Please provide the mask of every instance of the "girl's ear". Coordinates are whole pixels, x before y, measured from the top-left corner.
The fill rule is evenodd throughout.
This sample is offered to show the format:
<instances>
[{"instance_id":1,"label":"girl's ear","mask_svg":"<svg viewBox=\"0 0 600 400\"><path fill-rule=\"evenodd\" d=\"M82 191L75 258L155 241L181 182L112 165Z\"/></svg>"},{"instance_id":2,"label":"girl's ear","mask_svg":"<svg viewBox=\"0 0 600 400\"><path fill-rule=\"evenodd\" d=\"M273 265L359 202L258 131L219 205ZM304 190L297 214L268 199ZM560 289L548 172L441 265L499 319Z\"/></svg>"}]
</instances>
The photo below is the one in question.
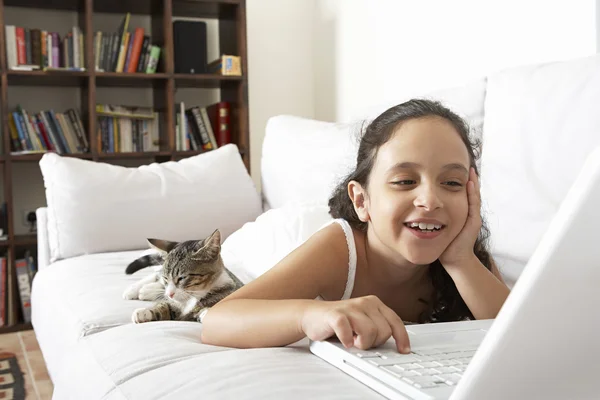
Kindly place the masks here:
<instances>
[{"instance_id":1,"label":"girl's ear","mask_svg":"<svg viewBox=\"0 0 600 400\"><path fill-rule=\"evenodd\" d=\"M350 181L348 185L348 193L351 200L353 204L355 211L359 218L363 222L367 222L369 218L367 194L365 190L360 183L354 181Z\"/></svg>"}]
</instances>

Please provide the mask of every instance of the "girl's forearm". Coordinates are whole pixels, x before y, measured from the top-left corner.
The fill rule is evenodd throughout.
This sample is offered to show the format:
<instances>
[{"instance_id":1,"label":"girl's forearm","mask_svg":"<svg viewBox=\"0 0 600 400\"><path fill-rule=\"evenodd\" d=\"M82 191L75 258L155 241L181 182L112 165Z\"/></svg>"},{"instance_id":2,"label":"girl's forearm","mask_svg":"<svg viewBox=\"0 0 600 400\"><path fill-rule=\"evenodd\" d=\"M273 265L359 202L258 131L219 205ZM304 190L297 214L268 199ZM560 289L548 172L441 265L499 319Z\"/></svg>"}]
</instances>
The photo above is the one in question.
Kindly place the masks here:
<instances>
[{"instance_id":1,"label":"girl's forearm","mask_svg":"<svg viewBox=\"0 0 600 400\"><path fill-rule=\"evenodd\" d=\"M205 315L202 322L202 343L229 347L246 348L282 346L293 343L303 338L305 335L301 328L301 321L305 311L315 300L269 300L247 299L234 299L227 301L223 301L212 307Z\"/></svg>"},{"instance_id":2,"label":"girl's forearm","mask_svg":"<svg viewBox=\"0 0 600 400\"><path fill-rule=\"evenodd\" d=\"M474 256L472 259L464 264L455 266L444 266L454 282L461 296L471 312L476 319L492 319L496 317L510 292L509 288L502 282L490 271Z\"/></svg>"}]
</instances>

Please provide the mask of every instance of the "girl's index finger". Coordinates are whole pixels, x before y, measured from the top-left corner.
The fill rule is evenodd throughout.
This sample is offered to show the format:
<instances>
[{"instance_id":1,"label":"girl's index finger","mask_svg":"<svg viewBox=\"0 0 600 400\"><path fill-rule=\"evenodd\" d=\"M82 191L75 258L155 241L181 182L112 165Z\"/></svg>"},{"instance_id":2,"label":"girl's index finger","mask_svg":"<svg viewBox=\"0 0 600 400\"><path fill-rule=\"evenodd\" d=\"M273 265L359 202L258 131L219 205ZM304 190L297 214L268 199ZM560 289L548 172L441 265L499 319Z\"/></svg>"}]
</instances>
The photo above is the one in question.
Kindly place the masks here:
<instances>
[{"instance_id":1,"label":"girl's index finger","mask_svg":"<svg viewBox=\"0 0 600 400\"><path fill-rule=\"evenodd\" d=\"M410 340L404 324L402 320L394 311L387 307L381 307L380 311L385 318L388 322L391 328L392 332L392 336L395 341L397 349L400 353L406 354L410 354Z\"/></svg>"}]
</instances>

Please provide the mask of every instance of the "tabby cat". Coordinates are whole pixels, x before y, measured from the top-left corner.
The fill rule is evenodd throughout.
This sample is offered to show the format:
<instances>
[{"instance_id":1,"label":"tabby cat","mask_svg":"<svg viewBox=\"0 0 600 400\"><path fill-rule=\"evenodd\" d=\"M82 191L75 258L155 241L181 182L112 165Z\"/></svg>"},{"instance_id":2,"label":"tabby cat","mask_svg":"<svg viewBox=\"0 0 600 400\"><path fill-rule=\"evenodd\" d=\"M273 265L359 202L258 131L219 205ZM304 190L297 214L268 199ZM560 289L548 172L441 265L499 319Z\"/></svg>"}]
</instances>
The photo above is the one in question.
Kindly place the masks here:
<instances>
[{"instance_id":1,"label":"tabby cat","mask_svg":"<svg viewBox=\"0 0 600 400\"><path fill-rule=\"evenodd\" d=\"M242 286L242 282L224 266L220 253L221 243L221 233L217 230L206 239L175 242L148 238L149 245L160 253L138 258L127 266L126 273L130 274L140 269L154 265L163 265L150 275L131 285L123 294L124 299L135 299L157 301L152 307L136 309L132 316L132 322L137 323L164 320L178 320L199 321L201 311L212 306Z\"/></svg>"}]
</instances>

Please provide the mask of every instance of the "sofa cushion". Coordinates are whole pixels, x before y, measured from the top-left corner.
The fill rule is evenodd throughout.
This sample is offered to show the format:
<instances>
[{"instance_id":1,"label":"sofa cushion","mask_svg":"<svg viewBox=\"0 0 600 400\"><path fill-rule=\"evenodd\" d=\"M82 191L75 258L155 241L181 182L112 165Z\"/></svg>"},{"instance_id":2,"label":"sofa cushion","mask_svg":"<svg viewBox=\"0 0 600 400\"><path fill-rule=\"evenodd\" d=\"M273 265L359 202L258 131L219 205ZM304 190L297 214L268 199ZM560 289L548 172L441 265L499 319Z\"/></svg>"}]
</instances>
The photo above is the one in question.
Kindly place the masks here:
<instances>
[{"instance_id":1,"label":"sofa cushion","mask_svg":"<svg viewBox=\"0 0 600 400\"><path fill-rule=\"evenodd\" d=\"M255 279L271 268L287 255L303 243L313 234L333 219L329 214L329 206L315 203L289 203L284 206L266 211L254 221L246 224L227 238L222 246L222 255L225 265L245 283Z\"/></svg>"},{"instance_id":2,"label":"sofa cushion","mask_svg":"<svg viewBox=\"0 0 600 400\"><path fill-rule=\"evenodd\" d=\"M152 250L95 254L80 256L58 261L38 271L32 283L31 301L32 305L32 323L45 358L51 376L60 365L66 351L81 338L107 329L131 322L132 312L137 308L148 306L151 303L137 300L124 300L122 294L128 286L151 272L148 268L133 275L126 275L124 271L127 264L136 258Z\"/></svg>"},{"instance_id":3,"label":"sofa cushion","mask_svg":"<svg viewBox=\"0 0 600 400\"><path fill-rule=\"evenodd\" d=\"M355 164L359 141L361 124L332 123L285 115L269 118L266 128L262 151L261 170L262 190L266 208L277 208L292 202L300 202L326 204L333 189L340 180L344 178Z\"/></svg>"},{"instance_id":4,"label":"sofa cushion","mask_svg":"<svg viewBox=\"0 0 600 400\"><path fill-rule=\"evenodd\" d=\"M40 162L45 185L48 210L48 231L50 251L50 261L86 254L147 248L146 238L153 237L173 240L200 239L207 236L218 228L224 238L247 222L255 219L262 211L259 195L243 163L237 147L231 143L218 149L176 162L156 163L132 168L60 156L53 153L45 154Z\"/></svg>"},{"instance_id":5,"label":"sofa cushion","mask_svg":"<svg viewBox=\"0 0 600 400\"><path fill-rule=\"evenodd\" d=\"M493 252L523 262L529 259L590 152L600 144L600 114L596 111L600 100L600 55L585 58L513 68L489 76L485 105L484 136L481 177L481 189L483 205L491 230Z\"/></svg>"}]
</instances>

